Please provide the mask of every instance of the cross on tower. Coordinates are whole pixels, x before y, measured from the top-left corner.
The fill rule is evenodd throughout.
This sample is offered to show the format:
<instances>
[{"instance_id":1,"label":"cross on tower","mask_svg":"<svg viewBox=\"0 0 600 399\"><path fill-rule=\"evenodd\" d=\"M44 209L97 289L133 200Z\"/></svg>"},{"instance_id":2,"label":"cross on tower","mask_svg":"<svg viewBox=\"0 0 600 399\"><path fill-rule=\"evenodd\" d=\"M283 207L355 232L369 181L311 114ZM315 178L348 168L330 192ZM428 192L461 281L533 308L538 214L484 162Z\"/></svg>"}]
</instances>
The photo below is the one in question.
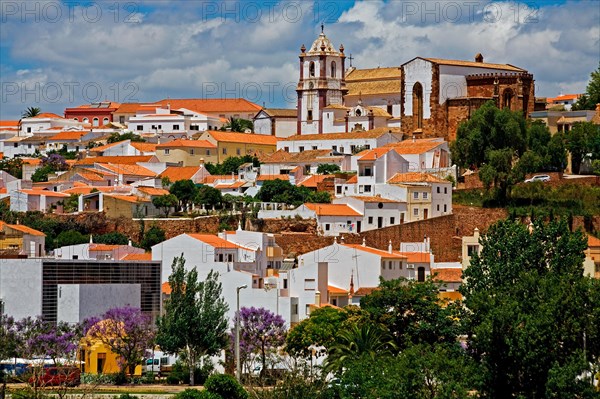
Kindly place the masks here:
<instances>
[{"instance_id":1,"label":"cross on tower","mask_svg":"<svg viewBox=\"0 0 600 399\"><path fill-rule=\"evenodd\" d=\"M354 57L353 58L351 52L348 58L348 59L350 62L350 67L352 67L352 59L353 61Z\"/></svg>"},{"instance_id":2,"label":"cross on tower","mask_svg":"<svg viewBox=\"0 0 600 399\"><path fill-rule=\"evenodd\" d=\"M324 33L324 25L322 22L321 27L321 33Z\"/></svg>"}]
</instances>

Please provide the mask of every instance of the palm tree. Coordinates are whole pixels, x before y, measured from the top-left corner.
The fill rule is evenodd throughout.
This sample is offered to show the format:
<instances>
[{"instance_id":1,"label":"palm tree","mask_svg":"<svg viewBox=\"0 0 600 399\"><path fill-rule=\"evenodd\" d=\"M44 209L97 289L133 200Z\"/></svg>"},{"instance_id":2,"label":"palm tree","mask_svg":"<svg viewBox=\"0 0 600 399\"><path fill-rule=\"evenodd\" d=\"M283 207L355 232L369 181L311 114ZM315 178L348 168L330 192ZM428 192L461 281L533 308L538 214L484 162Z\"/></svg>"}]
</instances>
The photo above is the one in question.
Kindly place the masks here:
<instances>
[{"instance_id":1,"label":"palm tree","mask_svg":"<svg viewBox=\"0 0 600 399\"><path fill-rule=\"evenodd\" d=\"M38 107L28 107L27 110L22 113L22 118L29 118L37 116L40 114L41 114L41 109Z\"/></svg>"},{"instance_id":2,"label":"palm tree","mask_svg":"<svg viewBox=\"0 0 600 399\"><path fill-rule=\"evenodd\" d=\"M231 117L227 123L223 126L221 130L229 130L233 132L244 132L248 129L253 132L254 127L252 121L244 119Z\"/></svg>"},{"instance_id":3,"label":"palm tree","mask_svg":"<svg viewBox=\"0 0 600 399\"><path fill-rule=\"evenodd\" d=\"M394 353L396 346L390 334L383 326L371 324L365 324L361 327L355 325L350 329L341 333L338 337L337 341L330 349L323 369L326 373L340 371L348 361L356 360L365 356L374 360L377 356L388 355Z\"/></svg>"}]
</instances>

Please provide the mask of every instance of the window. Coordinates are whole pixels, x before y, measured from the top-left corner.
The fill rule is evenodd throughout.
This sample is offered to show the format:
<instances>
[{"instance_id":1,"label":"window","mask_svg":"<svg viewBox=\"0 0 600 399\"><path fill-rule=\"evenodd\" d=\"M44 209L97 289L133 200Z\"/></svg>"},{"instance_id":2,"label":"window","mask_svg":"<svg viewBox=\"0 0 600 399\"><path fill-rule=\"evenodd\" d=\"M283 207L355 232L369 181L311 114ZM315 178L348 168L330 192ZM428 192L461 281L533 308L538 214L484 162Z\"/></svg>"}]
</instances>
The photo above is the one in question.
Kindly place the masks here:
<instances>
[{"instance_id":1,"label":"window","mask_svg":"<svg viewBox=\"0 0 600 399\"><path fill-rule=\"evenodd\" d=\"M211 153L210 149L207 149L206 151L206 155L209 156L211 155Z\"/></svg>"},{"instance_id":2,"label":"window","mask_svg":"<svg viewBox=\"0 0 600 399\"><path fill-rule=\"evenodd\" d=\"M420 198L419 197L418 192L414 192L413 194L413 198L416 199Z\"/></svg>"},{"instance_id":3,"label":"window","mask_svg":"<svg viewBox=\"0 0 600 399\"><path fill-rule=\"evenodd\" d=\"M298 304L293 304L292 307L292 314L294 315L298 315Z\"/></svg>"},{"instance_id":4,"label":"window","mask_svg":"<svg viewBox=\"0 0 600 399\"><path fill-rule=\"evenodd\" d=\"M28 148L31 149L32 148L32 144L28 144Z\"/></svg>"},{"instance_id":5,"label":"window","mask_svg":"<svg viewBox=\"0 0 600 399\"><path fill-rule=\"evenodd\" d=\"M288 287L288 281L289 280L285 279L283 281L283 289L287 289Z\"/></svg>"},{"instance_id":6,"label":"window","mask_svg":"<svg viewBox=\"0 0 600 399\"><path fill-rule=\"evenodd\" d=\"M444 187L444 194L447 194L447 187Z\"/></svg>"},{"instance_id":7,"label":"window","mask_svg":"<svg viewBox=\"0 0 600 399\"><path fill-rule=\"evenodd\" d=\"M444 204L444 212L447 212L447 204Z\"/></svg>"},{"instance_id":8,"label":"window","mask_svg":"<svg viewBox=\"0 0 600 399\"><path fill-rule=\"evenodd\" d=\"M388 264L389 271L390 270L394 269L393 268L393 261L389 261Z\"/></svg>"},{"instance_id":9,"label":"window","mask_svg":"<svg viewBox=\"0 0 600 399\"><path fill-rule=\"evenodd\" d=\"M299 146L299 152L303 152L304 150L304 146Z\"/></svg>"},{"instance_id":10,"label":"window","mask_svg":"<svg viewBox=\"0 0 600 399\"><path fill-rule=\"evenodd\" d=\"M339 152L342 153L344 153L344 147L340 147L340 148Z\"/></svg>"},{"instance_id":11,"label":"window","mask_svg":"<svg viewBox=\"0 0 600 399\"><path fill-rule=\"evenodd\" d=\"M335 145L332 146L332 151L337 151L337 146Z\"/></svg>"},{"instance_id":12,"label":"window","mask_svg":"<svg viewBox=\"0 0 600 399\"><path fill-rule=\"evenodd\" d=\"M194 155L194 149L190 149L190 155Z\"/></svg>"},{"instance_id":13,"label":"window","mask_svg":"<svg viewBox=\"0 0 600 399\"><path fill-rule=\"evenodd\" d=\"M314 62L311 61L309 65L309 75L310 77L314 77L315 75L315 66Z\"/></svg>"},{"instance_id":14,"label":"window","mask_svg":"<svg viewBox=\"0 0 600 399\"><path fill-rule=\"evenodd\" d=\"M325 224L325 229L326 231L330 231L330 224Z\"/></svg>"},{"instance_id":15,"label":"window","mask_svg":"<svg viewBox=\"0 0 600 399\"><path fill-rule=\"evenodd\" d=\"M289 148L287 145L285 148L284 146L284 151L287 152L289 152Z\"/></svg>"},{"instance_id":16,"label":"window","mask_svg":"<svg viewBox=\"0 0 600 399\"><path fill-rule=\"evenodd\" d=\"M307 121L312 122L313 118L313 112L312 110L308 110L307 113Z\"/></svg>"},{"instance_id":17,"label":"window","mask_svg":"<svg viewBox=\"0 0 600 399\"><path fill-rule=\"evenodd\" d=\"M373 224L373 217L371 216L368 217L368 222L369 224Z\"/></svg>"},{"instance_id":18,"label":"window","mask_svg":"<svg viewBox=\"0 0 600 399\"><path fill-rule=\"evenodd\" d=\"M337 194L341 194L342 192L342 186L340 185L339 184L336 188L336 192Z\"/></svg>"},{"instance_id":19,"label":"window","mask_svg":"<svg viewBox=\"0 0 600 399\"><path fill-rule=\"evenodd\" d=\"M99 127L99 118L95 117L94 119L93 117L93 126L97 127L98 125Z\"/></svg>"},{"instance_id":20,"label":"window","mask_svg":"<svg viewBox=\"0 0 600 399\"><path fill-rule=\"evenodd\" d=\"M316 283L315 279L305 279L304 282L304 289L307 291L314 291L316 288Z\"/></svg>"},{"instance_id":21,"label":"window","mask_svg":"<svg viewBox=\"0 0 600 399\"><path fill-rule=\"evenodd\" d=\"M136 128L137 131L142 131L143 129L143 125L137 125Z\"/></svg>"},{"instance_id":22,"label":"window","mask_svg":"<svg viewBox=\"0 0 600 399\"><path fill-rule=\"evenodd\" d=\"M365 193L370 192L371 192L371 185L365 185L364 187L364 191Z\"/></svg>"},{"instance_id":23,"label":"window","mask_svg":"<svg viewBox=\"0 0 600 399\"><path fill-rule=\"evenodd\" d=\"M31 133L32 129L31 131L31 127L27 127L27 133Z\"/></svg>"},{"instance_id":24,"label":"window","mask_svg":"<svg viewBox=\"0 0 600 399\"><path fill-rule=\"evenodd\" d=\"M478 253L479 246L477 245L468 245L467 248L467 254L470 258L471 257L475 254Z\"/></svg>"},{"instance_id":25,"label":"window","mask_svg":"<svg viewBox=\"0 0 600 399\"><path fill-rule=\"evenodd\" d=\"M126 123L125 122L125 116L119 116L119 122L122 124Z\"/></svg>"},{"instance_id":26,"label":"window","mask_svg":"<svg viewBox=\"0 0 600 399\"><path fill-rule=\"evenodd\" d=\"M173 125L173 130L179 130L179 125Z\"/></svg>"},{"instance_id":27,"label":"window","mask_svg":"<svg viewBox=\"0 0 600 399\"><path fill-rule=\"evenodd\" d=\"M413 208L413 214L414 216L418 216L419 214L419 209L417 208Z\"/></svg>"},{"instance_id":28,"label":"window","mask_svg":"<svg viewBox=\"0 0 600 399\"><path fill-rule=\"evenodd\" d=\"M223 148L222 150L222 154L225 155L227 154L227 148Z\"/></svg>"},{"instance_id":29,"label":"window","mask_svg":"<svg viewBox=\"0 0 600 399\"><path fill-rule=\"evenodd\" d=\"M165 155L169 155L170 153L170 149L165 149L164 152Z\"/></svg>"},{"instance_id":30,"label":"window","mask_svg":"<svg viewBox=\"0 0 600 399\"><path fill-rule=\"evenodd\" d=\"M103 124L105 125L109 123L109 118L105 117L104 119L103 117Z\"/></svg>"},{"instance_id":31,"label":"window","mask_svg":"<svg viewBox=\"0 0 600 399\"><path fill-rule=\"evenodd\" d=\"M86 118L83 118L82 122L87 123L89 122L89 120L86 116Z\"/></svg>"},{"instance_id":32,"label":"window","mask_svg":"<svg viewBox=\"0 0 600 399\"><path fill-rule=\"evenodd\" d=\"M18 148L18 143L14 143L14 148Z\"/></svg>"},{"instance_id":33,"label":"window","mask_svg":"<svg viewBox=\"0 0 600 399\"><path fill-rule=\"evenodd\" d=\"M364 187L365 186L361 185L359 187L359 193L364 193Z\"/></svg>"},{"instance_id":34,"label":"window","mask_svg":"<svg viewBox=\"0 0 600 399\"><path fill-rule=\"evenodd\" d=\"M233 254L228 254L227 256L228 262L232 262L233 260Z\"/></svg>"},{"instance_id":35,"label":"window","mask_svg":"<svg viewBox=\"0 0 600 399\"><path fill-rule=\"evenodd\" d=\"M222 253L218 255L219 262L223 262L223 255Z\"/></svg>"},{"instance_id":36,"label":"window","mask_svg":"<svg viewBox=\"0 0 600 399\"><path fill-rule=\"evenodd\" d=\"M356 146L355 145L351 145L350 147L350 151L354 154L355 150L356 150Z\"/></svg>"},{"instance_id":37,"label":"window","mask_svg":"<svg viewBox=\"0 0 600 399\"><path fill-rule=\"evenodd\" d=\"M428 197L428 192L423 192L423 199L427 199Z\"/></svg>"},{"instance_id":38,"label":"window","mask_svg":"<svg viewBox=\"0 0 600 399\"><path fill-rule=\"evenodd\" d=\"M441 191L440 187L438 185L437 190L438 195Z\"/></svg>"},{"instance_id":39,"label":"window","mask_svg":"<svg viewBox=\"0 0 600 399\"><path fill-rule=\"evenodd\" d=\"M421 84L418 82L413 85L412 113L413 115L413 129L422 129L423 125L423 89Z\"/></svg>"},{"instance_id":40,"label":"window","mask_svg":"<svg viewBox=\"0 0 600 399\"><path fill-rule=\"evenodd\" d=\"M80 120L76 117L74 117L73 120L78 121Z\"/></svg>"},{"instance_id":41,"label":"window","mask_svg":"<svg viewBox=\"0 0 600 399\"><path fill-rule=\"evenodd\" d=\"M237 156L241 155L241 149L237 148L236 151L236 155L239 155Z\"/></svg>"},{"instance_id":42,"label":"window","mask_svg":"<svg viewBox=\"0 0 600 399\"><path fill-rule=\"evenodd\" d=\"M437 204L437 209L436 207L437 211L440 211L440 206L441 205Z\"/></svg>"},{"instance_id":43,"label":"window","mask_svg":"<svg viewBox=\"0 0 600 399\"><path fill-rule=\"evenodd\" d=\"M331 63L331 77L335 78L336 76L336 64L333 60Z\"/></svg>"},{"instance_id":44,"label":"window","mask_svg":"<svg viewBox=\"0 0 600 399\"><path fill-rule=\"evenodd\" d=\"M312 150L316 150L319 148L316 146L312 146Z\"/></svg>"},{"instance_id":45,"label":"window","mask_svg":"<svg viewBox=\"0 0 600 399\"><path fill-rule=\"evenodd\" d=\"M503 98L503 108L508 108L510 110L513 97L513 93L511 89L507 89L504 91Z\"/></svg>"},{"instance_id":46,"label":"window","mask_svg":"<svg viewBox=\"0 0 600 399\"><path fill-rule=\"evenodd\" d=\"M393 115L393 105L389 104L387 106L387 110L388 114Z\"/></svg>"},{"instance_id":47,"label":"window","mask_svg":"<svg viewBox=\"0 0 600 399\"><path fill-rule=\"evenodd\" d=\"M393 225L395 224L395 217L390 217L390 224Z\"/></svg>"}]
</instances>

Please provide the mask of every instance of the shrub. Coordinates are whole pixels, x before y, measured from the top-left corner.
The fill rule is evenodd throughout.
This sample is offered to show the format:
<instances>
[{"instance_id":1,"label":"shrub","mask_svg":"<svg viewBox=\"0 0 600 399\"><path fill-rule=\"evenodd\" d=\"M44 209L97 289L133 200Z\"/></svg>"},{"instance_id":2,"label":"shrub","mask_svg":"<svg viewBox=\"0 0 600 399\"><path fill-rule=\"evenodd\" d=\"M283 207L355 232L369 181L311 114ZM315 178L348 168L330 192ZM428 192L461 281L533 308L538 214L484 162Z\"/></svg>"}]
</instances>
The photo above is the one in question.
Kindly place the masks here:
<instances>
[{"instance_id":1,"label":"shrub","mask_svg":"<svg viewBox=\"0 0 600 399\"><path fill-rule=\"evenodd\" d=\"M212 393L220 395L222 398L233 399L248 399L249 397L248 393L234 377L224 374L214 374L207 379L204 385L206 390Z\"/></svg>"},{"instance_id":2,"label":"shrub","mask_svg":"<svg viewBox=\"0 0 600 399\"><path fill-rule=\"evenodd\" d=\"M134 395L132 395L128 393L123 393L118 396L115 396L112 398L117 399L138 399L138 397Z\"/></svg>"},{"instance_id":3,"label":"shrub","mask_svg":"<svg viewBox=\"0 0 600 399\"><path fill-rule=\"evenodd\" d=\"M201 391L196 389L189 388L175 395L174 399L227 399L222 397L218 394L205 390Z\"/></svg>"}]
</instances>

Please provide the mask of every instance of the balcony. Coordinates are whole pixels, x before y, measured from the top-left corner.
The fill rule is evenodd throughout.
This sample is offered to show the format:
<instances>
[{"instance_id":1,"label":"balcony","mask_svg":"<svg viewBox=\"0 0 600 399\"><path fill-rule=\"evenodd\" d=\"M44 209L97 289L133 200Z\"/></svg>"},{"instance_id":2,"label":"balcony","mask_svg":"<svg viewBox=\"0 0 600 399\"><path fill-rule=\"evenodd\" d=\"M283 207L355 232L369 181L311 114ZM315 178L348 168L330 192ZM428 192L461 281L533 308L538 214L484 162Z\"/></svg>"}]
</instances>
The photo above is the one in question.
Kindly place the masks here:
<instances>
[{"instance_id":1,"label":"balcony","mask_svg":"<svg viewBox=\"0 0 600 399\"><path fill-rule=\"evenodd\" d=\"M270 246L266 247L266 255L268 258L283 257L283 251L281 247L277 246Z\"/></svg>"}]
</instances>

